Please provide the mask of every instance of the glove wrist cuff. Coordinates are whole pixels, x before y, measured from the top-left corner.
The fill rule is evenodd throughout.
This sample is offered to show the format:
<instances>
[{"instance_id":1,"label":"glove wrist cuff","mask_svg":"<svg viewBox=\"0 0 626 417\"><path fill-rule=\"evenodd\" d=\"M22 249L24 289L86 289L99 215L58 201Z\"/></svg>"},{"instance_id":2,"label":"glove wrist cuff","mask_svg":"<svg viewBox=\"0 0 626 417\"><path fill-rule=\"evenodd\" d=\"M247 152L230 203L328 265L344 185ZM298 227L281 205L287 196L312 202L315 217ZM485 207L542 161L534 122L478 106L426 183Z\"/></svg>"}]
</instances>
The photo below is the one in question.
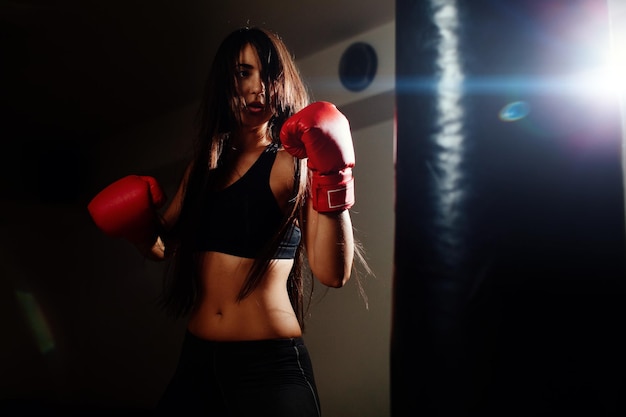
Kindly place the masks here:
<instances>
[{"instance_id":1,"label":"glove wrist cuff","mask_svg":"<svg viewBox=\"0 0 626 417\"><path fill-rule=\"evenodd\" d=\"M355 204L354 181L351 169L347 169L338 173L334 174L323 175L314 173L311 182L311 196L314 209L319 212L332 212L339 211L351 208Z\"/></svg>"}]
</instances>

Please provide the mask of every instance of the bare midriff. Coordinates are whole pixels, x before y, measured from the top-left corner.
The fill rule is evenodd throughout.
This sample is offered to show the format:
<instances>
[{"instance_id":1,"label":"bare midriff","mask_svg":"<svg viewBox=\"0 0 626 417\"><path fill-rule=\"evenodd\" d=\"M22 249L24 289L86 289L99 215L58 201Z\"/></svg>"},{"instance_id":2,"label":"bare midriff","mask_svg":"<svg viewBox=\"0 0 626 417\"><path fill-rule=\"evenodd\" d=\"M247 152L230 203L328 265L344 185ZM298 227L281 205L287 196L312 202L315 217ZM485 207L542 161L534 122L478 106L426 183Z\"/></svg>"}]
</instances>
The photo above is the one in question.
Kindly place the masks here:
<instances>
[{"instance_id":1,"label":"bare midriff","mask_svg":"<svg viewBox=\"0 0 626 417\"><path fill-rule=\"evenodd\" d=\"M204 252L199 255L198 264L201 288L197 306L191 314L188 324L188 330L198 337L209 340L220 341L255 340L298 337L302 335L300 326L289 299L286 287L288 276L294 260L284 259L273 260L260 284L252 293L242 300L238 301L237 296L245 280L254 260L216 252Z\"/></svg>"}]
</instances>

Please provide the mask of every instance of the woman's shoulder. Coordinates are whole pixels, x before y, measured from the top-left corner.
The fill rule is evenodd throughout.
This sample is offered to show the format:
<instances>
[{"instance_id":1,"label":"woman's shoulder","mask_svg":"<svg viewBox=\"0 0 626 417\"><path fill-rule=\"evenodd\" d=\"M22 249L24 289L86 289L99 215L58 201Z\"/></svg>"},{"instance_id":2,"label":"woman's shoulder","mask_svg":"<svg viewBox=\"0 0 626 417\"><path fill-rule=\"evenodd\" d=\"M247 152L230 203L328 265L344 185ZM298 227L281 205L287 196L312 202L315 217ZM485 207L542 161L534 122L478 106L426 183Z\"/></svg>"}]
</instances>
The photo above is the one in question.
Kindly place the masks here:
<instances>
[{"instance_id":1,"label":"woman's shoulder","mask_svg":"<svg viewBox=\"0 0 626 417\"><path fill-rule=\"evenodd\" d=\"M296 158L291 155L281 147L277 151L276 158L272 170L271 179L272 187L275 191L279 189L281 190L280 194L291 195L293 189L296 170Z\"/></svg>"},{"instance_id":2,"label":"woman's shoulder","mask_svg":"<svg viewBox=\"0 0 626 417\"><path fill-rule=\"evenodd\" d=\"M281 171L285 171L290 172L292 177L295 172L296 163L297 159L286 151L283 147L277 149L277 154L275 162L275 168L277 168Z\"/></svg>"}]
</instances>

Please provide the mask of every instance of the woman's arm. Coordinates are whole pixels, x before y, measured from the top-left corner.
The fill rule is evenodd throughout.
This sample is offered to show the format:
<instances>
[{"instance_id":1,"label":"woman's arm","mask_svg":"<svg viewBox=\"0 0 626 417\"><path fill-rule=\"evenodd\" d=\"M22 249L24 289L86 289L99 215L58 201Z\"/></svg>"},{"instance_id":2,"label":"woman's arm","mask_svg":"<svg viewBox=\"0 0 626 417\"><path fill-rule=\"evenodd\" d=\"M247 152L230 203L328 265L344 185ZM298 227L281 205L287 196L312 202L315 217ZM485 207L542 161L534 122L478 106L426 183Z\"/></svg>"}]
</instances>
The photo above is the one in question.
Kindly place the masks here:
<instances>
[{"instance_id":1,"label":"woman's arm","mask_svg":"<svg viewBox=\"0 0 626 417\"><path fill-rule=\"evenodd\" d=\"M307 255L311 270L318 280L323 284L331 287L340 288L350 279L354 258L354 240L353 229L349 209L334 212L320 213L314 210L310 200L307 203L304 236Z\"/></svg>"},{"instance_id":2,"label":"woman's arm","mask_svg":"<svg viewBox=\"0 0 626 417\"><path fill-rule=\"evenodd\" d=\"M307 203L304 236L309 264L313 273L323 284L333 287L341 287L347 282L351 274L355 248L353 232L349 209L354 203L354 193L352 169L355 162L355 158L349 121L331 102L314 102L290 117L281 127L280 136L284 148L292 155L298 158L307 158L310 183L310 195Z\"/></svg>"},{"instance_id":3,"label":"woman's arm","mask_svg":"<svg viewBox=\"0 0 626 417\"><path fill-rule=\"evenodd\" d=\"M168 258L171 254L166 251L166 243L167 239L163 235L167 233L176 223L180 214L184 197L186 184L191 170L191 163L187 168L179 185L176 193L163 213L160 217L160 221L159 230L154 241L135 244L142 255L148 259L155 261L162 261Z\"/></svg>"}]
</instances>

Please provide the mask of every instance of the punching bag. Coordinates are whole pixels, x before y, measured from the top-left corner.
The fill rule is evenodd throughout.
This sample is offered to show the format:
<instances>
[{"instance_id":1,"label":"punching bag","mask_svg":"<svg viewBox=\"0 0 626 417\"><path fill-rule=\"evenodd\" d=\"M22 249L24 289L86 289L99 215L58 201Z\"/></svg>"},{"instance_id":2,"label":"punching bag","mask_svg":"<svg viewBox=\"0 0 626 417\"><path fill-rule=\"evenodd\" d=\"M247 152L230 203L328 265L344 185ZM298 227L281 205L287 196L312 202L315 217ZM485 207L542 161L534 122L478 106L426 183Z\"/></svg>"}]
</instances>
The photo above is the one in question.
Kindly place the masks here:
<instances>
[{"instance_id":1,"label":"punching bag","mask_svg":"<svg viewBox=\"0 0 626 417\"><path fill-rule=\"evenodd\" d=\"M396 212L391 345L391 407L392 417L489 415L500 416L569 415L625 415L626 346L622 339L626 323L624 208L621 117L618 96L590 89L588 75L609 45L609 12L606 1L592 0L456 0L396 0Z\"/></svg>"}]
</instances>

